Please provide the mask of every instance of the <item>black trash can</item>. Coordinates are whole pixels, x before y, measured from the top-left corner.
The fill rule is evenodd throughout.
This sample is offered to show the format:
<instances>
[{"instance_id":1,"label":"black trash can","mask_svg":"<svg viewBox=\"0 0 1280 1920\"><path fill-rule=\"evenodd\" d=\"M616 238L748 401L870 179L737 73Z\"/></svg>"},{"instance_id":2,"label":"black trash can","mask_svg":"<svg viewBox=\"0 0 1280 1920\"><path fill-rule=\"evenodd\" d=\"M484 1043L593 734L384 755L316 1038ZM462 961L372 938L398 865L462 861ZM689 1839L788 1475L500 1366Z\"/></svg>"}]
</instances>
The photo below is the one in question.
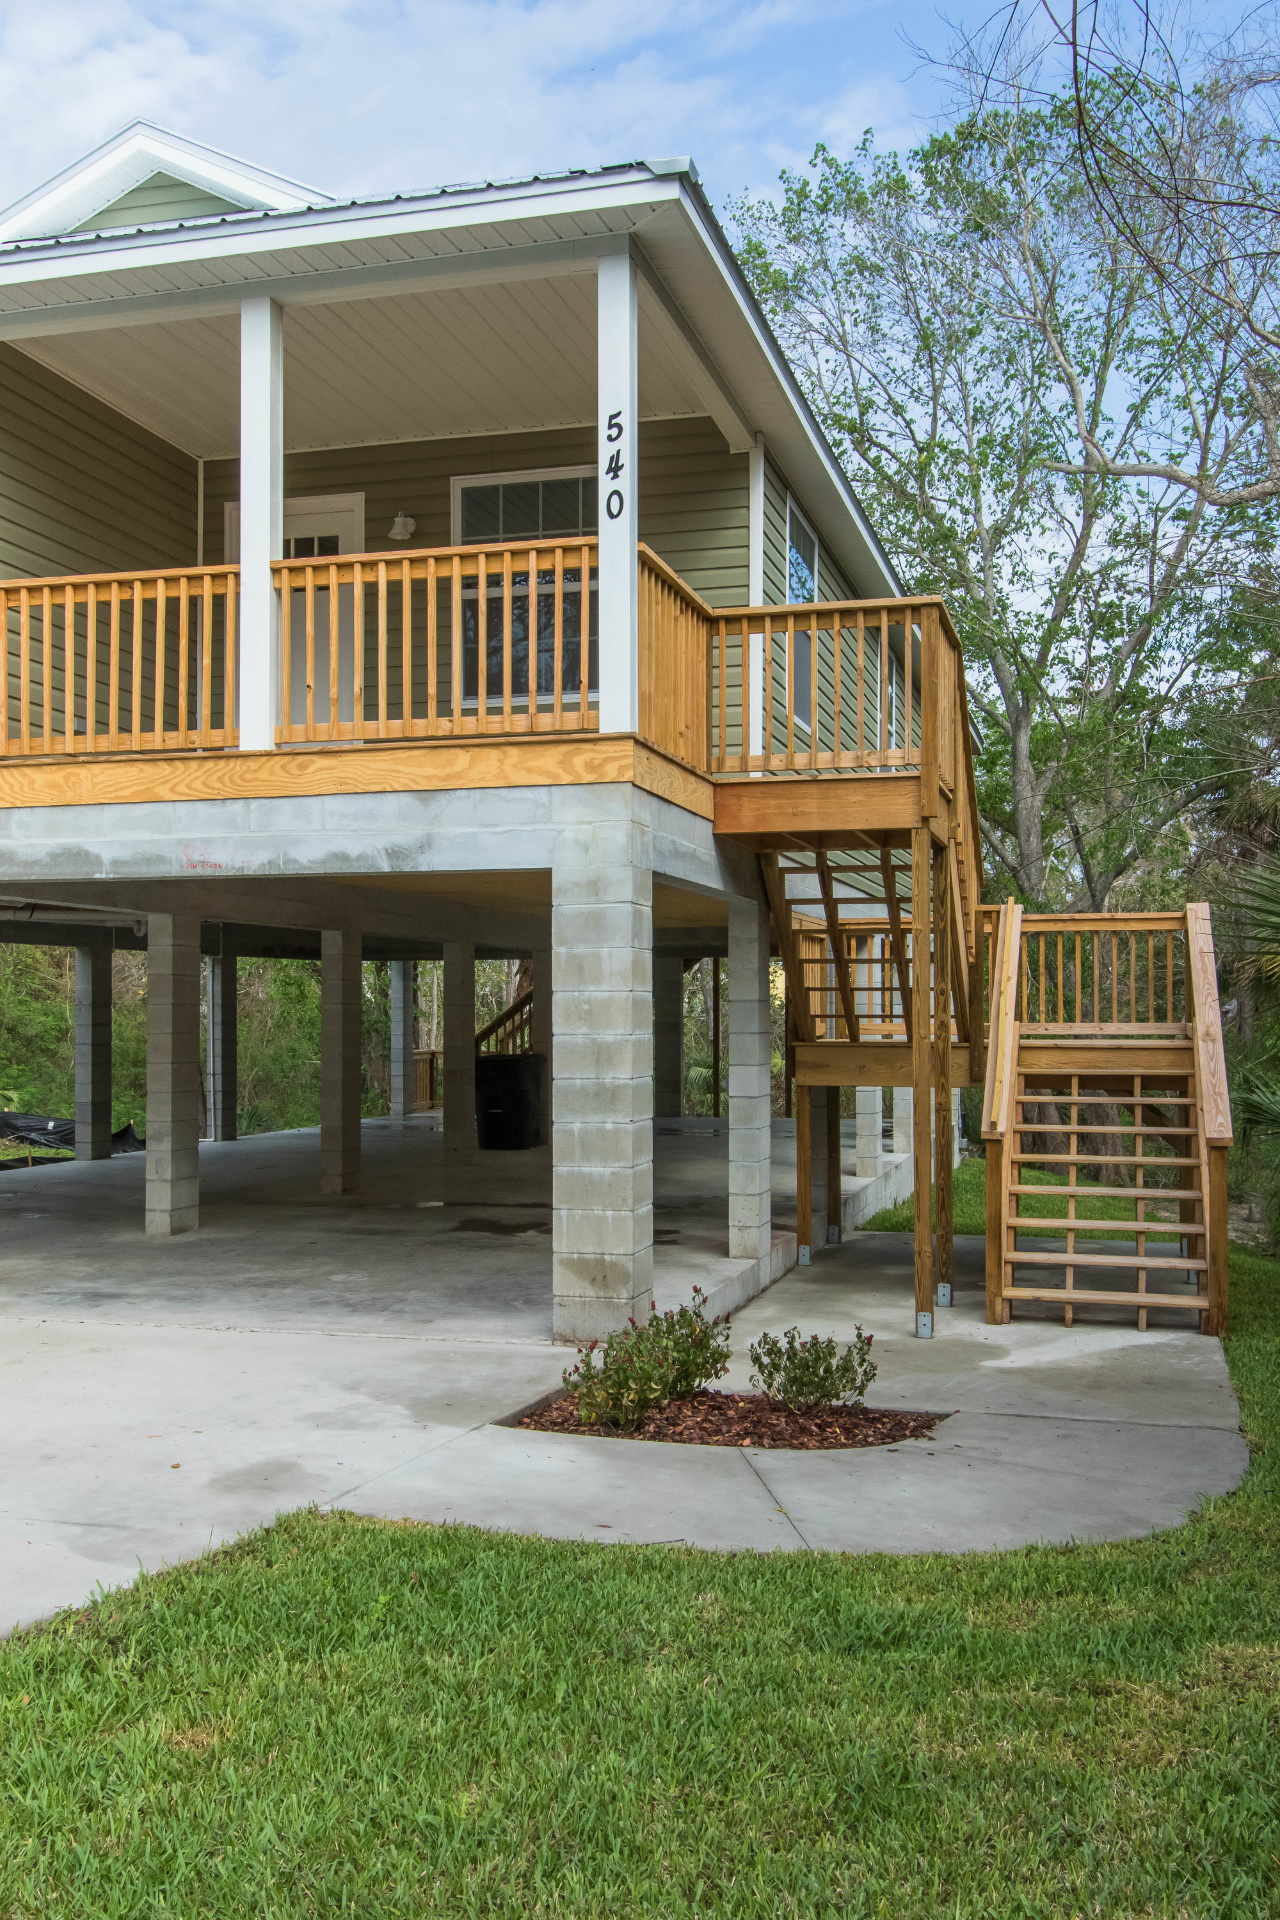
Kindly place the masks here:
<instances>
[{"instance_id":1,"label":"black trash can","mask_svg":"<svg viewBox=\"0 0 1280 1920\"><path fill-rule=\"evenodd\" d=\"M475 1078L478 1146L490 1150L525 1150L544 1143L544 1098L546 1055L527 1053L523 1054L482 1054L477 1057Z\"/></svg>"}]
</instances>

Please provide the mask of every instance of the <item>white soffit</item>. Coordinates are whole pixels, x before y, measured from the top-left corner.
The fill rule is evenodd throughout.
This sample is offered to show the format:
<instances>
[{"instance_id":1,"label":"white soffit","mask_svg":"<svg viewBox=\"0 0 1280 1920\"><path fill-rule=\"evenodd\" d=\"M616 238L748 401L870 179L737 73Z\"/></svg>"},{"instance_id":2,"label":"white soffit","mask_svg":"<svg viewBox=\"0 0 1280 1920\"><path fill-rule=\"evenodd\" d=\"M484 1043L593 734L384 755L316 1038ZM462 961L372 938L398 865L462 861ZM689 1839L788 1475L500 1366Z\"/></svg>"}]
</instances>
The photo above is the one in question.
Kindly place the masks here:
<instances>
[{"instance_id":1,"label":"white soffit","mask_svg":"<svg viewBox=\"0 0 1280 1920\"><path fill-rule=\"evenodd\" d=\"M307 207L332 205L330 197L139 120L0 214L0 242L70 234L159 171L250 211L297 212Z\"/></svg>"},{"instance_id":2,"label":"white soffit","mask_svg":"<svg viewBox=\"0 0 1280 1920\"><path fill-rule=\"evenodd\" d=\"M594 421L596 401L596 300L594 275L564 275L551 278L285 309L286 444L290 451L551 429ZM220 316L23 340L18 349L193 456L235 457L239 438L239 327L235 318ZM651 321L641 300L641 415L647 419L703 415L710 410L682 344Z\"/></svg>"}]
</instances>

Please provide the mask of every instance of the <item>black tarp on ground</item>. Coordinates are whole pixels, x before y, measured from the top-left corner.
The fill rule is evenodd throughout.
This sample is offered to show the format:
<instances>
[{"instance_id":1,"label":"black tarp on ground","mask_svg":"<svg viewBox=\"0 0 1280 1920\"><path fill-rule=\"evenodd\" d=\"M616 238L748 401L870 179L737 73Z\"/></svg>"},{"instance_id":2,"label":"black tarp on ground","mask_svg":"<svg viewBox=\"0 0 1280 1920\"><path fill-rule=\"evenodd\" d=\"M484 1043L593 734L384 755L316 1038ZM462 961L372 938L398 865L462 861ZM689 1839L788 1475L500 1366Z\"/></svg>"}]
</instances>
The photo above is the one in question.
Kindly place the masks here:
<instances>
[{"instance_id":1,"label":"black tarp on ground","mask_svg":"<svg viewBox=\"0 0 1280 1920\"><path fill-rule=\"evenodd\" d=\"M75 1120L0 1110L0 1140L13 1139L30 1146L55 1147L73 1151L75 1143ZM113 1154L145 1150L145 1139L138 1134L131 1122L111 1135Z\"/></svg>"}]
</instances>

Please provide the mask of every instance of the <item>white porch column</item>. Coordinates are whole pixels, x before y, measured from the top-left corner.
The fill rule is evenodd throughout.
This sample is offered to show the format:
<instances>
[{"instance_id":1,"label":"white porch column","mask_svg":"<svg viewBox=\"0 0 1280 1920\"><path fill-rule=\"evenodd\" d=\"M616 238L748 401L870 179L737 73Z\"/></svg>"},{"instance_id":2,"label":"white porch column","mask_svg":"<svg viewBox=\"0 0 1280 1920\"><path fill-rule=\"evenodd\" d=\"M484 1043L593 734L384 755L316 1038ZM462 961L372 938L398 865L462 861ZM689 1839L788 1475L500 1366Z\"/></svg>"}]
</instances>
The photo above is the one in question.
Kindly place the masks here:
<instances>
[{"instance_id":1,"label":"white porch column","mask_svg":"<svg viewBox=\"0 0 1280 1920\"><path fill-rule=\"evenodd\" d=\"M653 965L654 1038L654 1117L680 1117L683 1101L683 962L681 957L654 956Z\"/></svg>"},{"instance_id":2,"label":"white porch column","mask_svg":"<svg viewBox=\"0 0 1280 1920\"><path fill-rule=\"evenodd\" d=\"M206 963L207 1040L206 1057L208 1136L215 1140L236 1140L237 1133L237 957L223 929L221 955L209 957Z\"/></svg>"},{"instance_id":3,"label":"white porch column","mask_svg":"<svg viewBox=\"0 0 1280 1920\"><path fill-rule=\"evenodd\" d=\"M769 923L767 909L755 898L731 896L729 903L728 969L729 1011L729 1257L751 1261L769 1255L772 1232L771 1199L772 1178L770 1097L771 1049L769 982Z\"/></svg>"},{"instance_id":4,"label":"white porch column","mask_svg":"<svg viewBox=\"0 0 1280 1920\"><path fill-rule=\"evenodd\" d=\"M882 1170L883 1126L882 1090L878 1088L860 1088L855 1089L855 1171L858 1178L877 1177Z\"/></svg>"},{"instance_id":5,"label":"white porch column","mask_svg":"<svg viewBox=\"0 0 1280 1920\"><path fill-rule=\"evenodd\" d=\"M443 1191L447 1200L460 1196L453 1183L457 1169L472 1173L477 1144L475 1071L475 951L473 942L445 942L443 952L443 1061L444 1083L443 1136L446 1172Z\"/></svg>"},{"instance_id":6,"label":"white porch column","mask_svg":"<svg viewBox=\"0 0 1280 1920\"><path fill-rule=\"evenodd\" d=\"M599 683L599 731L634 732L638 727L638 326L635 270L625 238L616 252L603 253L598 262Z\"/></svg>"},{"instance_id":7,"label":"white porch column","mask_svg":"<svg viewBox=\"0 0 1280 1920\"><path fill-rule=\"evenodd\" d=\"M653 1032L652 971L652 872L630 819L620 818L561 833L553 864L553 1338L583 1343L648 1314L653 1282L652 1168Z\"/></svg>"},{"instance_id":8,"label":"white porch column","mask_svg":"<svg viewBox=\"0 0 1280 1920\"><path fill-rule=\"evenodd\" d=\"M112 1039L112 949L105 943L75 949L75 1153L77 1160L109 1159L111 1151L112 1085L111 1045Z\"/></svg>"},{"instance_id":9,"label":"white porch column","mask_svg":"<svg viewBox=\"0 0 1280 1920\"><path fill-rule=\"evenodd\" d=\"M361 1134L362 947L360 931L321 929L321 1193L334 1196L358 1190L360 1181Z\"/></svg>"},{"instance_id":10,"label":"white porch column","mask_svg":"<svg viewBox=\"0 0 1280 1920\"><path fill-rule=\"evenodd\" d=\"M283 346L281 306L267 296L253 295L241 301L240 540L239 740L241 749L272 750L280 707L280 599L272 583L271 562L281 556L283 540Z\"/></svg>"},{"instance_id":11,"label":"white porch column","mask_svg":"<svg viewBox=\"0 0 1280 1920\"><path fill-rule=\"evenodd\" d=\"M417 962L412 960L390 962L390 1118L403 1121L412 1113L414 1106L414 1061L415 1009Z\"/></svg>"},{"instance_id":12,"label":"white porch column","mask_svg":"<svg viewBox=\"0 0 1280 1920\"><path fill-rule=\"evenodd\" d=\"M148 918L147 1007L146 1234L165 1237L196 1229L199 1220L200 1036L200 921L198 915L151 913Z\"/></svg>"},{"instance_id":13,"label":"white porch column","mask_svg":"<svg viewBox=\"0 0 1280 1920\"><path fill-rule=\"evenodd\" d=\"M894 1087L893 1092L893 1151L895 1155L910 1155L913 1151L914 1107L914 1096L912 1087Z\"/></svg>"}]
</instances>

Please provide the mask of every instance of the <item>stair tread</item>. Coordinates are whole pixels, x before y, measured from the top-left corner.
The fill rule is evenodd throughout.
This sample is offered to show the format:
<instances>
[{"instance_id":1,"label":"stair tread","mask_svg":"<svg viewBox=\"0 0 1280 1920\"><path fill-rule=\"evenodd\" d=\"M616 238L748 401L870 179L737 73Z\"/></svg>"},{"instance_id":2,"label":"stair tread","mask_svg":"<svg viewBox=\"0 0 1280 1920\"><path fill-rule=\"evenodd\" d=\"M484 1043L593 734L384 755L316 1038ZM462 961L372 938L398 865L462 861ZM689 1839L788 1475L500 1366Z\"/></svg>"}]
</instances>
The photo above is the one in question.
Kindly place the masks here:
<instances>
[{"instance_id":1,"label":"stair tread","mask_svg":"<svg viewBox=\"0 0 1280 1920\"><path fill-rule=\"evenodd\" d=\"M1108 1155L1084 1152L1076 1154L1028 1153L1015 1152L1010 1159L1016 1164L1036 1164L1045 1163L1071 1165L1091 1165L1096 1164L1140 1166L1146 1168L1197 1166L1201 1164L1199 1157Z\"/></svg>"},{"instance_id":2,"label":"stair tread","mask_svg":"<svg viewBox=\"0 0 1280 1920\"><path fill-rule=\"evenodd\" d=\"M1018 1184L1008 1186L1009 1194L1025 1194L1058 1198L1075 1196L1100 1197L1100 1189L1096 1184L1085 1186L1069 1184L1047 1186ZM1127 1188L1119 1191L1126 1197L1136 1198L1141 1196L1162 1201L1202 1199L1202 1190L1192 1188L1146 1189Z\"/></svg>"},{"instance_id":3,"label":"stair tread","mask_svg":"<svg viewBox=\"0 0 1280 1920\"><path fill-rule=\"evenodd\" d=\"M1198 1294L1170 1295L1147 1292L1140 1294L1134 1290L1114 1291L1095 1289L1037 1288L1033 1287L1005 1286L1002 1290L1002 1298L1008 1300L1037 1300L1075 1305L1118 1305L1128 1308L1164 1307L1203 1313L1208 1310L1208 1299Z\"/></svg>"},{"instance_id":4,"label":"stair tread","mask_svg":"<svg viewBox=\"0 0 1280 1920\"><path fill-rule=\"evenodd\" d=\"M1144 1221L1123 1221L1099 1220L1082 1217L1072 1219L1059 1216L1042 1216L1022 1214L1010 1214L1009 1225L1036 1231L1064 1232L1085 1228L1110 1231L1123 1238L1141 1232L1151 1234L1162 1233L1176 1236L1204 1232L1203 1224L1151 1219Z\"/></svg>"},{"instance_id":5,"label":"stair tread","mask_svg":"<svg viewBox=\"0 0 1280 1920\"><path fill-rule=\"evenodd\" d=\"M1136 1267L1184 1271L1208 1271L1207 1260L1186 1256L1164 1256L1130 1253L1108 1254L1074 1251L1069 1255L1063 1250L1038 1251L1016 1249L1006 1250L1005 1263L1061 1266Z\"/></svg>"}]
</instances>

